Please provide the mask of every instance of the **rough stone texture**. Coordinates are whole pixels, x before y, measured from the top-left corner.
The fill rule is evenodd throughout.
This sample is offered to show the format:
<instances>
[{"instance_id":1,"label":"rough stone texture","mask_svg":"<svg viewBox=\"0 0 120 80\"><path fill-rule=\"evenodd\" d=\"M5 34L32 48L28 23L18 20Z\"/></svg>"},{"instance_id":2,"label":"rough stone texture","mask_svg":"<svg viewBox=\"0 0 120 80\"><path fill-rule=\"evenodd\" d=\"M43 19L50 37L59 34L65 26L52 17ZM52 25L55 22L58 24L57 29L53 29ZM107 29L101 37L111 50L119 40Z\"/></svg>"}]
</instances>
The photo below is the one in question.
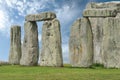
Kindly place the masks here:
<instances>
[{"instance_id":1,"label":"rough stone texture","mask_svg":"<svg viewBox=\"0 0 120 80\"><path fill-rule=\"evenodd\" d=\"M26 16L25 19L27 21L42 21L51 20L55 18L56 18L56 14L52 12L42 12L44 13L36 14L31 14Z\"/></svg>"},{"instance_id":2,"label":"rough stone texture","mask_svg":"<svg viewBox=\"0 0 120 80\"><path fill-rule=\"evenodd\" d=\"M120 18L120 14L119 12L116 16L116 18Z\"/></svg>"},{"instance_id":3,"label":"rough stone texture","mask_svg":"<svg viewBox=\"0 0 120 80\"><path fill-rule=\"evenodd\" d=\"M39 52L38 39L38 30L36 22L25 22L24 26L25 36L24 34L24 39L22 47L22 56L20 61L20 65L31 66L37 65L39 56Z\"/></svg>"},{"instance_id":4,"label":"rough stone texture","mask_svg":"<svg viewBox=\"0 0 120 80\"><path fill-rule=\"evenodd\" d=\"M91 22L93 36L93 46L94 50L93 48L94 51L93 62L99 64L103 64L103 57L104 55L102 53L102 44L103 34L102 30L103 32L103 28L104 20L106 18L89 18L90 24Z\"/></svg>"},{"instance_id":5,"label":"rough stone texture","mask_svg":"<svg viewBox=\"0 0 120 80\"><path fill-rule=\"evenodd\" d=\"M120 17L118 18L106 18L104 23L103 30L103 36L104 34L103 39L103 45L102 43L103 49L102 49L104 56L104 66L107 68L120 68Z\"/></svg>"},{"instance_id":6,"label":"rough stone texture","mask_svg":"<svg viewBox=\"0 0 120 80\"><path fill-rule=\"evenodd\" d=\"M120 12L120 1L110 1L112 2L99 3L91 2L93 3L88 3L86 7L88 9L114 9L118 12Z\"/></svg>"},{"instance_id":7,"label":"rough stone texture","mask_svg":"<svg viewBox=\"0 0 120 80\"><path fill-rule=\"evenodd\" d=\"M116 2L112 2L98 3L89 3L86 8L84 12L83 13L83 19L78 19L73 25L71 29L69 45L70 55L70 61L72 65L72 66L79 67L87 67L92 64L92 57L93 59L93 63L98 64L102 64L107 68L120 68L120 43L119 39L120 33L120 1ZM89 37L88 35L89 32ZM89 56L88 54L89 52ZM89 62L88 60L89 58Z\"/></svg>"},{"instance_id":8,"label":"rough stone texture","mask_svg":"<svg viewBox=\"0 0 120 80\"><path fill-rule=\"evenodd\" d=\"M81 18L83 19L78 19L77 22L76 20L72 26L71 30L69 43L70 57L70 61L73 67L90 67L92 65L93 61L93 48L92 35L92 31L89 20L86 18Z\"/></svg>"},{"instance_id":9,"label":"rough stone texture","mask_svg":"<svg viewBox=\"0 0 120 80\"><path fill-rule=\"evenodd\" d=\"M115 17L117 13L117 11L113 9L86 9L85 11L84 9L83 16L86 17Z\"/></svg>"},{"instance_id":10,"label":"rough stone texture","mask_svg":"<svg viewBox=\"0 0 120 80\"><path fill-rule=\"evenodd\" d=\"M63 66L62 52L61 45L61 37L60 28L60 24L58 20L56 19L49 21L45 21L42 28L42 48L41 52L40 56L41 54L40 59L40 65L43 66L52 66L56 67Z\"/></svg>"},{"instance_id":11,"label":"rough stone texture","mask_svg":"<svg viewBox=\"0 0 120 80\"><path fill-rule=\"evenodd\" d=\"M21 53L21 27L17 25L13 25L11 28L10 39L11 43L10 41L10 48L9 61L10 64L19 64L20 63Z\"/></svg>"}]
</instances>

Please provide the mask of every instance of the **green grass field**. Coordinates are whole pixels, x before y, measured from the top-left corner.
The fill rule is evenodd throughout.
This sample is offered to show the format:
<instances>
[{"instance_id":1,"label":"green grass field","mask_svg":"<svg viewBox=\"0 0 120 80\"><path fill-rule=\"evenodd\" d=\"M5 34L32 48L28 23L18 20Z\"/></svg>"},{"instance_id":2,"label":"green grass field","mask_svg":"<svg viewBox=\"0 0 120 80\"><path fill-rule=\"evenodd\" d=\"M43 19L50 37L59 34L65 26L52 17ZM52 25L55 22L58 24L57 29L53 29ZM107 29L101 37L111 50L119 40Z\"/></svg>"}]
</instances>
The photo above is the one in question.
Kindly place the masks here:
<instances>
[{"instance_id":1,"label":"green grass field","mask_svg":"<svg viewBox=\"0 0 120 80\"><path fill-rule=\"evenodd\" d=\"M41 66L33 67L29 67L17 66L19 65L15 66L5 65L7 66L0 66L0 80L120 80L120 69L105 69L101 67L85 68L73 68L67 65L64 65L66 66L61 68L59 67L60 68L54 67L39 67Z\"/></svg>"}]
</instances>

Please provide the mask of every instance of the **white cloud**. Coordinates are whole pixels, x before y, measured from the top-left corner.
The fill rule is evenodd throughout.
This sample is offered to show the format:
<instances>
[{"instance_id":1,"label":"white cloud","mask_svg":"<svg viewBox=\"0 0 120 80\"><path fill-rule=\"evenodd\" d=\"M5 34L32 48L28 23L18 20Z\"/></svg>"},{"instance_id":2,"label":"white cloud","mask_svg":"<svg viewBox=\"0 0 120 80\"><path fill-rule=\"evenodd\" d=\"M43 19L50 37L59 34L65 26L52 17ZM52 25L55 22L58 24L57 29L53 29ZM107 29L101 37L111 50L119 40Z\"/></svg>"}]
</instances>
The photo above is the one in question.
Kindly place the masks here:
<instances>
[{"instance_id":1,"label":"white cloud","mask_svg":"<svg viewBox=\"0 0 120 80\"><path fill-rule=\"evenodd\" d=\"M0 5L2 2L2 0L0 0Z\"/></svg>"},{"instance_id":2,"label":"white cloud","mask_svg":"<svg viewBox=\"0 0 120 80\"><path fill-rule=\"evenodd\" d=\"M5 0L8 6L11 7L12 7L12 4L10 0Z\"/></svg>"},{"instance_id":3,"label":"white cloud","mask_svg":"<svg viewBox=\"0 0 120 80\"><path fill-rule=\"evenodd\" d=\"M55 0L48 1L50 0L33 0L29 1L25 0L19 0L21 1L17 0L6 0L6 2L9 8L17 9L16 10L20 13L17 13L21 16L24 16L28 14L35 13L37 13L38 10L41 10L48 6L49 1L50 2L53 3L54 1Z\"/></svg>"},{"instance_id":4,"label":"white cloud","mask_svg":"<svg viewBox=\"0 0 120 80\"><path fill-rule=\"evenodd\" d=\"M7 2L8 7L14 8L16 3L17 3L17 0L5 0L6 4Z\"/></svg>"},{"instance_id":5,"label":"white cloud","mask_svg":"<svg viewBox=\"0 0 120 80\"><path fill-rule=\"evenodd\" d=\"M67 25L65 24L67 24L79 15L77 14L80 14L81 10L78 10L78 9L75 4L75 3L70 4L72 5L66 5L68 4L61 6L63 7L55 9L55 11L59 20L60 20L61 24Z\"/></svg>"},{"instance_id":6,"label":"white cloud","mask_svg":"<svg viewBox=\"0 0 120 80\"><path fill-rule=\"evenodd\" d=\"M4 11L0 10L0 32L4 33L4 34L8 35L10 25L9 24L11 23L8 15L6 12L7 11Z\"/></svg>"},{"instance_id":7,"label":"white cloud","mask_svg":"<svg viewBox=\"0 0 120 80\"><path fill-rule=\"evenodd\" d=\"M66 22L72 19L71 13L72 14L73 14L71 10L70 11L70 6L64 5L66 6L64 6L61 8L55 10L57 14L58 19L61 20L61 24L62 23Z\"/></svg>"}]
</instances>

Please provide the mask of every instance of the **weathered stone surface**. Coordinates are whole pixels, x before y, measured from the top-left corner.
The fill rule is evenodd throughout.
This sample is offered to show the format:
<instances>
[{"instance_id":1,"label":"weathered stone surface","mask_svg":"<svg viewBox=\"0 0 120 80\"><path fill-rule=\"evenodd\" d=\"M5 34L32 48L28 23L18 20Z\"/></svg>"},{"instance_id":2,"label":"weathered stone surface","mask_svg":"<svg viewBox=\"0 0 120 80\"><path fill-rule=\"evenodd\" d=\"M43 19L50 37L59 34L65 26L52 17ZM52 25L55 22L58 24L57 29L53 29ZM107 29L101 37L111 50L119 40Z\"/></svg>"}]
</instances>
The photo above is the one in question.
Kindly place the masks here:
<instances>
[{"instance_id":1,"label":"weathered stone surface","mask_svg":"<svg viewBox=\"0 0 120 80\"><path fill-rule=\"evenodd\" d=\"M117 11L114 9L87 9L83 12L83 16L86 17L115 17L117 15Z\"/></svg>"},{"instance_id":2,"label":"weathered stone surface","mask_svg":"<svg viewBox=\"0 0 120 80\"><path fill-rule=\"evenodd\" d=\"M38 30L36 22L25 22L24 26L25 36L24 34L24 39L22 47L22 56L20 61L20 65L31 66L37 65L39 56L39 52L38 39Z\"/></svg>"},{"instance_id":3,"label":"weathered stone surface","mask_svg":"<svg viewBox=\"0 0 120 80\"><path fill-rule=\"evenodd\" d=\"M10 48L9 61L10 64L19 64L20 63L21 53L21 27L17 25L13 25L11 28L10 39Z\"/></svg>"},{"instance_id":4,"label":"weathered stone surface","mask_svg":"<svg viewBox=\"0 0 120 80\"><path fill-rule=\"evenodd\" d=\"M117 12L120 12L120 1L112 1L110 2L99 3L91 2L93 3L88 3L86 8L89 9L116 9Z\"/></svg>"},{"instance_id":5,"label":"weathered stone surface","mask_svg":"<svg viewBox=\"0 0 120 80\"><path fill-rule=\"evenodd\" d=\"M51 20L55 18L56 18L56 14L52 12L42 12L44 13L36 14L31 14L26 16L25 19L27 21L42 21Z\"/></svg>"},{"instance_id":6,"label":"weathered stone surface","mask_svg":"<svg viewBox=\"0 0 120 80\"><path fill-rule=\"evenodd\" d=\"M106 18L104 24L103 29L103 33L104 37L103 35L103 40L102 43L103 41L102 47L103 45L103 50L102 51L104 55L104 66L107 68L120 68L120 18Z\"/></svg>"},{"instance_id":7,"label":"weathered stone surface","mask_svg":"<svg viewBox=\"0 0 120 80\"><path fill-rule=\"evenodd\" d=\"M116 18L120 18L120 14L119 12L116 16Z\"/></svg>"},{"instance_id":8,"label":"weathered stone surface","mask_svg":"<svg viewBox=\"0 0 120 80\"><path fill-rule=\"evenodd\" d=\"M94 52L93 61L96 65L96 63L99 64L103 64L103 60L102 47L103 31L103 27L104 21L105 18L89 18L90 23L91 25L93 36L93 46L94 50L93 48Z\"/></svg>"},{"instance_id":9,"label":"weathered stone surface","mask_svg":"<svg viewBox=\"0 0 120 80\"><path fill-rule=\"evenodd\" d=\"M41 54L40 59L40 65L43 66L54 66L58 67L59 66L63 66L62 52L61 45L61 37L60 28L60 24L58 20L56 19L49 21L45 21L42 28L42 47L41 52L40 56Z\"/></svg>"},{"instance_id":10,"label":"weathered stone surface","mask_svg":"<svg viewBox=\"0 0 120 80\"><path fill-rule=\"evenodd\" d=\"M86 18L81 18L83 19L78 19L77 22L76 20L72 26L71 30L69 43L70 57L70 63L71 63L73 67L88 67L92 65L93 61L93 46L92 35L92 31L89 20Z\"/></svg>"}]
</instances>

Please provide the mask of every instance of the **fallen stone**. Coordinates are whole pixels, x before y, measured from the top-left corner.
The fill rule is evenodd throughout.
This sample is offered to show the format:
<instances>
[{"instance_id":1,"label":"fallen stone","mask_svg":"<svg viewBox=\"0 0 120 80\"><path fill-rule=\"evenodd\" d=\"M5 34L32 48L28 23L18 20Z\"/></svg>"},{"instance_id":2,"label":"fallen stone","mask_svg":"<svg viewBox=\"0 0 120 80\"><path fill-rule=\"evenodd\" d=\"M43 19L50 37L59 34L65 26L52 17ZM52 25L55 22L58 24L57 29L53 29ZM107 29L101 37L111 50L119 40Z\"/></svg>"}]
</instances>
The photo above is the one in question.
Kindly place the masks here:
<instances>
[{"instance_id":1,"label":"fallen stone","mask_svg":"<svg viewBox=\"0 0 120 80\"><path fill-rule=\"evenodd\" d=\"M104 51L102 51L104 55L104 66L107 68L120 68L120 18L106 18L104 24L103 29L103 33L104 37L103 35L103 40L102 43L103 41L102 47L103 45L103 49L102 50Z\"/></svg>"},{"instance_id":2,"label":"fallen stone","mask_svg":"<svg viewBox=\"0 0 120 80\"><path fill-rule=\"evenodd\" d=\"M11 28L10 39L10 48L9 59L9 63L12 64L19 64L20 63L21 53L21 27L17 25L13 25Z\"/></svg>"},{"instance_id":3,"label":"fallen stone","mask_svg":"<svg viewBox=\"0 0 120 80\"><path fill-rule=\"evenodd\" d=\"M89 20L86 18L81 18L83 19L78 19L77 22L76 20L72 26L71 30L69 43L70 57L70 62L73 67L90 67L93 63L93 46L92 31Z\"/></svg>"},{"instance_id":4,"label":"fallen stone","mask_svg":"<svg viewBox=\"0 0 120 80\"><path fill-rule=\"evenodd\" d=\"M60 25L59 21L56 19L52 19L54 20L46 21L44 23L42 29L42 47L40 57L40 66L50 66L59 67L63 66L62 52L61 45L61 38Z\"/></svg>"},{"instance_id":5,"label":"fallen stone","mask_svg":"<svg viewBox=\"0 0 120 80\"><path fill-rule=\"evenodd\" d=\"M113 9L87 9L83 12L83 16L86 17L115 17L117 15L117 11Z\"/></svg>"},{"instance_id":6,"label":"fallen stone","mask_svg":"<svg viewBox=\"0 0 120 80\"><path fill-rule=\"evenodd\" d=\"M24 26L25 36L24 34L24 39L22 47L22 56L20 61L20 65L30 66L34 66L38 64L39 53L38 38L38 30L36 22L25 22Z\"/></svg>"},{"instance_id":7,"label":"fallen stone","mask_svg":"<svg viewBox=\"0 0 120 80\"><path fill-rule=\"evenodd\" d=\"M56 14L52 12L42 12L44 13L36 14L31 14L26 16L25 19L27 21L40 21L53 20L55 17L56 19Z\"/></svg>"}]
</instances>

